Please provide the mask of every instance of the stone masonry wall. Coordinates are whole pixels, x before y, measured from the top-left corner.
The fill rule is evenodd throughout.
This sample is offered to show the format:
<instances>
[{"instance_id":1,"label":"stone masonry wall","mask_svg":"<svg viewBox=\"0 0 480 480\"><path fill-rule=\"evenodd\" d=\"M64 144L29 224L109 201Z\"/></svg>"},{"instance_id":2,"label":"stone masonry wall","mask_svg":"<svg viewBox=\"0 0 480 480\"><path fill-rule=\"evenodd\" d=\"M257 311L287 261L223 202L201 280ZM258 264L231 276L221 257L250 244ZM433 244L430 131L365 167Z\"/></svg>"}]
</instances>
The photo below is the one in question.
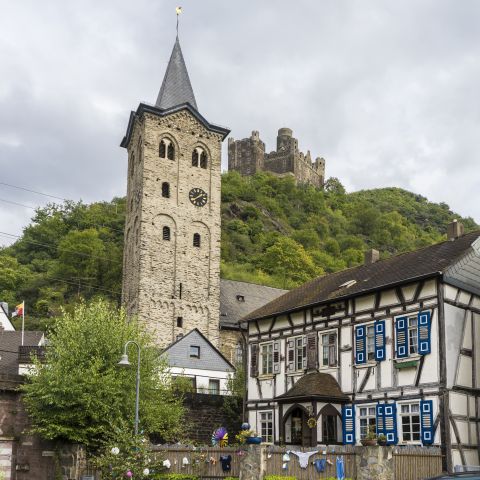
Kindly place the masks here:
<instances>
[{"instance_id":1,"label":"stone masonry wall","mask_svg":"<svg viewBox=\"0 0 480 480\"><path fill-rule=\"evenodd\" d=\"M236 353L237 345L243 345L244 340L242 335L240 331L236 330L224 329L220 329L219 348L220 350L227 360L235 366L237 360ZM242 349L245 350L245 348Z\"/></svg>"},{"instance_id":2,"label":"stone masonry wall","mask_svg":"<svg viewBox=\"0 0 480 480\"><path fill-rule=\"evenodd\" d=\"M155 335L157 345L165 347L175 340L178 334L185 334L197 327L214 345L218 345L219 330L220 241L221 149L222 138L219 134L210 132L186 110L164 117L147 113L135 120L134 132L128 148L130 162L136 162L129 170L127 193L128 208L126 221L123 294L129 314L138 314L140 320L146 322ZM189 191L195 187L203 189L208 194L208 201L204 207L193 206L189 199ZM208 168L192 167L192 153L196 147L202 148L208 155ZM159 158L159 145L162 138L172 142L175 148L175 160ZM162 182L169 182L170 198L164 198L161 194ZM170 227L171 237L169 241L163 239L162 232L164 226ZM200 247L193 246L193 233L199 233L201 237Z\"/></svg>"},{"instance_id":3,"label":"stone masonry wall","mask_svg":"<svg viewBox=\"0 0 480 480\"><path fill-rule=\"evenodd\" d=\"M200 394L188 394L185 400L185 405L190 412L185 420L186 430L185 434L187 438L201 444L211 444L211 437L214 430L222 426L226 427L229 434L230 443L234 443L235 439L235 434L238 432L242 422L242 404L241 399L233 402L225 396L220 395ZM225 402L230 402L229 407L225 408Z\"/></svg>"},{"instance_id":4,"label":"stone masonry wall","mask_svg":"<svg viewBox=\"0 0 480 480\"><path fill-rule=\"evenodd\" d=\"M84 472L85 462L85 452L81 446L47 441L29 433L30 423L20 394L16 389L21 385L22 379L17 376L9 378L2 374L0 381L0 470L4 475L6 480L29 480L33 479L44 480L70 479L79 478L79 473Z\"/></svg>"},{"instance_id":5,"label":"stone masonry wall","mask_svg":"<svg viewBox=\"0 0 480 480\"><path fill-rule=\"evenodd\" d=\"M323 187L325 175L325 160L321 157L312 162L309 151L306 155L298 150L298 141L293 137L291 129L283 128L278 131L277 142L277 150L269 153L265 153L265 144L261 140L257 131L252 132L251 137L240 140L229 139L228 154L229 171L236 171L245 176L252 175L260 171L267 171L278 175L293 174L297 183L310 184L318 188Z\"/></svg>"}]
</instances>

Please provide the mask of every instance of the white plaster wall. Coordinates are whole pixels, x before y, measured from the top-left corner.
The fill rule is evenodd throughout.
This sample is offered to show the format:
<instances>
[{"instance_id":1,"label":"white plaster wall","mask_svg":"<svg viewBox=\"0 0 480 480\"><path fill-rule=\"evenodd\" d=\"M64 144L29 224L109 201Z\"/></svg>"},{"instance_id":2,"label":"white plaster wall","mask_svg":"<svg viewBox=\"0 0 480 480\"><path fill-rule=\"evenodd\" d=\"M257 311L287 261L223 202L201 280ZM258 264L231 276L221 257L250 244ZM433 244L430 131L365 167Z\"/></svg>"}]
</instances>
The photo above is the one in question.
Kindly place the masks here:
<instances>
[{"instance_id":1,"label":"white plaster wall","mask_svg":"<svg viewBox=\"0 0 480 480\"><path fill-rule=\"evenodd\" d=\"M480 388L480 314L474 313L473 316L475 333L476 337L473 345L475 362L476 374L476 383L475 388Z\"/></svg>"},{"instance_id":2,"label":"white plaster wall","mask_svg":"<svg viewBox=\"0 0 480 480\"><path fill-rule=\"evenodd\" d=\"M371 309L374 307L375 297L374 295L365 295L355 299L355 304L356 312L360 312L366 310Z\"/></svg>"},{"instance_id":3,"label":"white plaster wall","mask_svg":"<svg viewBox=\"0 0 480 480\"><path fill-rule=\"evenodd\" d=\"M464 355L459 355L459 365L455 384L468 387L472 387L472 358Z\"/></svg>"},{"instance_id":4,"label":"white plaster wall","mask_svg":"<svg viewBox=\"0 0 480 480\"><path fill-rule=\"evenodd\" d=\"M401 288L404 297L406 301L410 301L413 300L414 295L416 291L418 283L407 285Z\"/></svg>"},{"instance_id":5,"label":"white plaster wall","mask_svg":"<svg viewBox=\"0 0 480 480\"><path fill-rule=\"evenodd\" d=\"M431 322L431 353L424 356L424 364L420 381L420 383L430 383L439 382L440 378L439 353L439 328L438 321L439 323L438 308L433 311Z\"/></svg>"},{"instance_id":6,"label":"white plaster wall","mask_svg":"<svg viewBox=\"0 0 480 480\"><path fill-rule=\"evenodd\" d=\"M437 292L437 287L436 280L432 279L425 282L420 294L420 298L426 298L424 297L434 296Z\"/></svg>"},{"instance_id":7,"label":"white plaster wall","mask_svg":"<svg viewBox=\"0 0 480 480\"><path fill-rule=\"evenodd\" d=\"M478 451L470 449L465 449L464 452L465 458L467 465L471 465L476 466L480 465L479 456Z\"/></svg>"},{"instance_id":8,"label":"white plaster wall","mask_svg":"<svg viewBox=\"0 0 480 480\"><path fill-rule=\"evenodd\" d=\"M175 367L170 367L169 370L172 376L196 377L197 392L202 394L202 389L206 391L203 393L208 393L209 379L220 380L220 386L221 394L226 394L228 379L230 378L231 374L227 372L207 370Z\"/></svg>"},{"instance_id":9,"label":"white plaster wall","mask_svg":"<svg viewBox=\"0 0 480 480\"><path fill-rule=\"evenodd\" d=\"M445 284L444 287L444 295L445 299L447 299L453 301L456 299L457 291L458 289L449 285Z\"/></svg>"},{"instance_id":10,"label":"white plaster wall","mask_svg":"<svg viewBox=\"0 0 480 480\"><path fill-rule=\"evenodd\" d=\"M449 395L450 403L450 409L453 415L463 415L468 416L468 395L452 391Z\"/></svg>"},{"instance_id":11,"label":"white plaster wall","mask_svg":"<svg viewBox=\"0 0 480 480\"><path fill-rule=\"evenodd\" d=\"M447 383L447 388L451 388L454 383L462 340L463 326L465 311L457 307L445 303L444 306L445 315L446 349ZM446 291L452 288L447 285Z\"/></svg>"}]
</instances>

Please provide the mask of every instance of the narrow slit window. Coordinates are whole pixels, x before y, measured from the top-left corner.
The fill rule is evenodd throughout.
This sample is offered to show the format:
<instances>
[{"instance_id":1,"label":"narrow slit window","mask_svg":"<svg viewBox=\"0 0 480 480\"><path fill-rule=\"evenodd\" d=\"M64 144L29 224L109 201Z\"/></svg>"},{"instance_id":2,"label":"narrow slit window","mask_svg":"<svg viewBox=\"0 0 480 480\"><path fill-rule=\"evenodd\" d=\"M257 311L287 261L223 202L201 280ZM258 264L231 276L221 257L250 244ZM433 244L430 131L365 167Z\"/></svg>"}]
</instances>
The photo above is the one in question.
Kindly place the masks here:
<instances>
[{"instance_id":1,"label":"narrow slit window","mask_svg":"<svg viewBox=\"0 0 480 480\"><path fill-rule=\"evenodd\" d=\"M166 158L166 144L164 140L163 139L160 143L159 148L159 157L162 158Z\"/></svg>"},{"instance_id":2,"label":"narrow slit window","mask_svg":"<svg viewBox=\"0 0 480 480\"><path fill-rule=\"evenodd\" d=\"M199 154L197 149L195 149L192 153L192 166L194 167L198 167L199 163Z\"/></svg>"},{"instance_id":3,"label":"narrow slit window","mask_svg":"<svg viewBox=\"0 0 480 480\"><path fill-rule=\"evenodd\" d=\"M208 164L207 157L207 155L205 151L202 151L201 155L200 156L200 166L201 168L206 169Z\"/></svg>"},{"instance_id":4,"label":"narrow slit window","mask_svg":"<svg viewBox=\"0 0 480 480\"><path fill-rule=\"evenodd\" d=\"M196 233L193 236L193 246L199 248L201 245L201 238L200 234Z\"/></svg>"},{"instance_id":5,"label":"narrow slit window","mask_svg":"<svg viewBox=\"0 0 480 480\"><path fill-rule=\"evenodd\" d=\"M183 328L183 317L177 317L177 327L182 328Z\"/></svg>"},{"instance_id":6,"label":"narrow slit window","mask_svg":"<svg viewBox=\"0 0 480 480\"><path fill-rule=\"evenodd\" d=\"M175 154L175 152L174 145L171 143L170 142L167 148L167 156L169 160L174 160Z\"/></svg>"},{"instance_id":7,"label":"narrow slit window","mask_svg":"<svg viewBox=\"0 0 480 480\"><path fill-rule=\"evenodd\" d=\"M170 190L169 183L167 182L163 182L162 185L162 197L166 198L170 198Z\"/></svg>"},{"instance_id":8,"label":"narrow slit window","mask_svg":"<svg viewBox=\"0 0 480 480\"><path fill-rule=\"evenodd\" d=\"M163 229L163 240L168 241L170 241L171 236L170 229L168 226L164 226Z\"/></svg>"}]
</instances>

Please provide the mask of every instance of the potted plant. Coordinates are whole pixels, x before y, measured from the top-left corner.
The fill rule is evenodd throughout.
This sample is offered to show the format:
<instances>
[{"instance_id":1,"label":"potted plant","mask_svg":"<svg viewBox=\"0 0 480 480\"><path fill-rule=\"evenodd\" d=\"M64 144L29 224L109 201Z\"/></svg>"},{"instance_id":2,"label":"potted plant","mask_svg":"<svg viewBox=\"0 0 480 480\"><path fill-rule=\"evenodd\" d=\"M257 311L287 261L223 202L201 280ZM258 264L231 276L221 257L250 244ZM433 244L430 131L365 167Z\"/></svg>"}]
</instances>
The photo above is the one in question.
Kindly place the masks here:
<instances>
[{"instance_id":1,"label":"potted plant","mask_svg":"<svg viewBox=\"0 0 480 480\"><path fill-rule=\"evenodd\" d=\"M365 438L361 440L361 444L364 446L373 446L377 444L377 437L375 429L375 426L371 425L368 430L367 434Z\"/></svg>"},{"instance_id":2,"label":"potted plant","mask_svg":"<svg viewBox=\"0 0 480 480\"><path fill-rule=\"evenodd\" d=\"M377 438L377 444L380 446L386 446L387 444L387 439L385 435L383 434L379 434Z\"/></svg>"}]
</instances>

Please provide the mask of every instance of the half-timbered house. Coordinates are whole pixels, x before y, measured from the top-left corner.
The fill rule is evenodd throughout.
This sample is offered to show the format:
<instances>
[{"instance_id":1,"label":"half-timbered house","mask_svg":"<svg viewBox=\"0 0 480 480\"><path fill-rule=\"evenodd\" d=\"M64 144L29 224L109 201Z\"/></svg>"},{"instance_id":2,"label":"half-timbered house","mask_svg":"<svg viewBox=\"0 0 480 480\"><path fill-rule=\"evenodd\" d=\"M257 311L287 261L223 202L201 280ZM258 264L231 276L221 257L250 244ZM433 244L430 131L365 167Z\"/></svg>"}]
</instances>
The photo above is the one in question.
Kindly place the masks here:
<instances>
[{"instance_id":1,"label":"half-timbered house","mask_svg":"<svg viewBox=\"0 0 480 480\"><path fill-rule=\"evenodd\" d=\"M385 436L388 444L442 445L445 455L445 467L460 464L479 464L480 402L480 231L462 235L462 226L455 222L448 227L448 241L378 261L378 252L369 252L363 265L318 278L281 296L247 316L249 353L248 399L247 406L250 424L269 442L308 446L339 443L356 444L372 430Z\"/></svg>"}]
</instances>

